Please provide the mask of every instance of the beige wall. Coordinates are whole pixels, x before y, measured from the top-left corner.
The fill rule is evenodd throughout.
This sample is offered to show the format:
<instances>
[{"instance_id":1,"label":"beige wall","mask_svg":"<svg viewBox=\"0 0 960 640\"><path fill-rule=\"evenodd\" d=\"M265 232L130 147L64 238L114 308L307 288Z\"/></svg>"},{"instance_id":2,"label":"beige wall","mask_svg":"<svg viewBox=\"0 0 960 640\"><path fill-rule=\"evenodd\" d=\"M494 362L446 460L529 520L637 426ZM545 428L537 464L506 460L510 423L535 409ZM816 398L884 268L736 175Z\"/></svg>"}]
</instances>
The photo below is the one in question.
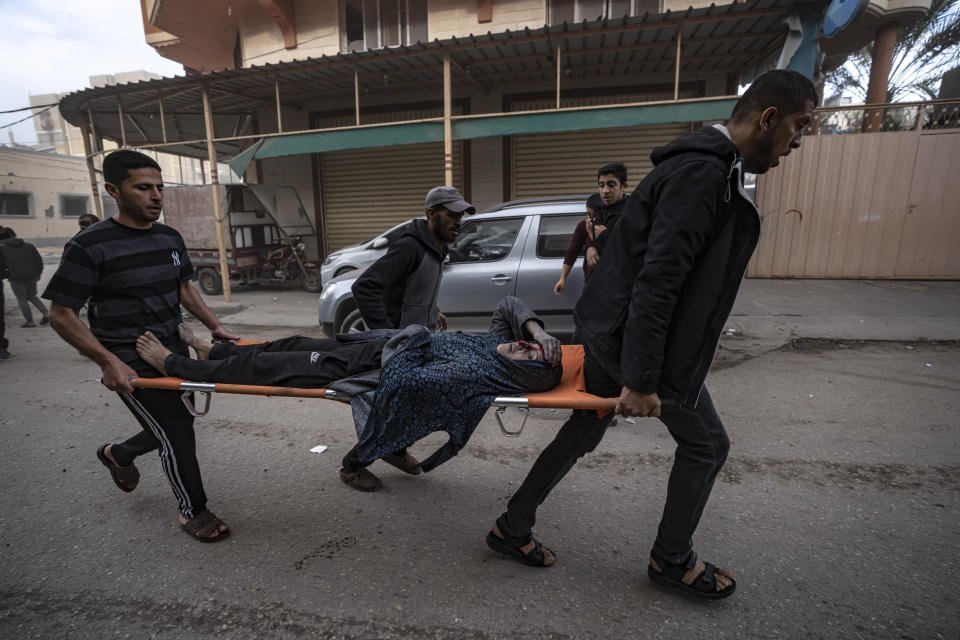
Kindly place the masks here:
<instances>
[{"instance_id":1,"label":"beige wall","mask_svg":"<svg viewBox=\"0 0 960 640\"><path fill-rule=\"evenodd\" d=\"M13 228L18 236L39 246L61 244L78 230L77 219L73 217L64 218L61 211L60 195L71 195L86 196L88 200L87 212L95 213L86 166L82 158L33 152L24 152L5 149L0 149L0 192L28 194L29 216L0 216L0 225Z\"/></svg>"},{"instance_id":2,"label":"beige wall","mask_svg":"<svg viewBox=\"0 0 960 640\"><path fill-rule=\"evenodd\" d=\"M241 0L232 4L230 18L219 16L218 33L235 29L240 38L243 66L261 65L340 53L341 0L293 0L297 47L285 50L281 32L274 20L254 0ZM430 40L507 31L517 31L525 28L538 29L546 25L548 0L494 0L492 21L481 24L477 19L477 3L473 0L428 0L428 36ZM232 67L225 59L203 65L198 53L186 45L167 43L156 48L162 55L201 69ZM701 8L714 4L709 0L661 0L662 11L684 12L688 7ZM171 13L190 11L189 3L172 4ZM200 42L204 27L194 24L190 36ZM721 1L720 5L733 4Z\"/></svg>"},{"instance_id":3,"label":"beige wall","mask_svg":"<svg viewBox=\"0 0 960 640\"><path fill-rule=\"evenodd\" d=\"M258 65L340 53L340 30L339 1L317 2L309 0L299 0L294 3L298 47L288 50L283 48L280 30L270 17L258 8L246 8L239 17L239 28L244 66ZM546 0L499 0L493 3L493 22L481 24L477 22L476 3L460 0L430 0L428 12L428 33L431 40L482 33L543 27L546 16Z\"/></svg>"},{"instance_id":4,"label":"beige wall","mask_svg":"<svg viewBox=\"0 0 960 640\"><path fill-rule=\"evenodd\" d=\"M460 0L431 0L429 4L428 17L429 39L444 39L491 32L496 33L508 30L515 31L528 27L532 29L542 28L546 21L546 0L493 0L493 21L481 24L477 21L477 3Z\"/></svg>"},{"instance_id":5,"label":"beige wall","mask_svg":"<svg viewBox=\"0 0 960 640\"><path fill-rule=\"evenodd\" d=\"M277 24L258 6L246 9L240 17L239 30L244 67L336 54L340 52L339 2L335 0L320 2L312 0L297 0L294 5L296 27L297 47L289 50L283 48L283 38Z\"/></svg>"},{"instance_id":6,"label":"beige wall","mask_svg":"<svg viewBox=\"0 0 960 640\"><path fill-rule=\"evenodd\" d=\"M721 0L717 2L709 0L661 0L662 14L668 11L675 12L682 12L689 8L699 9L711 6L713 4L720 6L734 4L736 2L725 2Z\"/></svg>"},{"instance_id":7,"label":"beige wall","mask_svg":"<svg viewBox=\"0 0 960 640\"><path fill-rule=\"evenodd\" d=\"M86 163L83 157L16 150L0 147L0 192L27 194L30 216L0 216L0 225L13 227L18 235L38 245L61 245L78 230L76 217L64 217L61 210L60 195L75 195L88 197L87 212L96 214ZM161 167L163 178L167 184L199 184L210 179L207 163L195 158L180 158L176 155L146 151L147 155L155 158ZM219 163L220 183L236 182L226 164ZM102 177L98 174L102 198ZM102 163L98 157L96 164L98 170ZM109 142L108 147L115 148Z\"/></svg>"}]
</instances>

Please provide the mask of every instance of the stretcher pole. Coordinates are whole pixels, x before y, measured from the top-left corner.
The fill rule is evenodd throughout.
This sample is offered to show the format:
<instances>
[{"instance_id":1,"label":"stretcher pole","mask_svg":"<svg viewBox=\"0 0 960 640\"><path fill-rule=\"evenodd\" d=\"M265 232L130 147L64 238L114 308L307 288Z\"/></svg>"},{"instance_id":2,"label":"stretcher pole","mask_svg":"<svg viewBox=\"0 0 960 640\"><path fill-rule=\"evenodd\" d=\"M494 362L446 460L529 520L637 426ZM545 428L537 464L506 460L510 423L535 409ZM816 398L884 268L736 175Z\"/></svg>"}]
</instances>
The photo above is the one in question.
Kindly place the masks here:
<instances>
[{"instance_id":1,"label":"stretcher pole","mask_svg":"<svg viewBox=\"0 0 960 640\"><path fill-rule=\"evenodd\" d=\"M348 399L347 395L333 390L316 388L302 388L271 386L245 385L226 383L193 382L175 378L133 378L130 383L137 388L191 392L195 391L267 396L274 396L344 400Z\"/></svg>"}]
</instances>

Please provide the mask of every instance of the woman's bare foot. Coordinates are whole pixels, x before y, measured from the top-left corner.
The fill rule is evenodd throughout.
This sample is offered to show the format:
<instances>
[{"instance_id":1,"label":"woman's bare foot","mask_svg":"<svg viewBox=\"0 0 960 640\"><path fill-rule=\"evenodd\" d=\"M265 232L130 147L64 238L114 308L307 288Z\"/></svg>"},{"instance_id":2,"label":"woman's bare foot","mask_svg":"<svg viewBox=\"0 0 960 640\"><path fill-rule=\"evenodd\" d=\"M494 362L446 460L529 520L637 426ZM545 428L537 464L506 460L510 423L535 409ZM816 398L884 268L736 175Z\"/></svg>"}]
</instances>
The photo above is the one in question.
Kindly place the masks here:
<instances>
[{"instance_id":1,"label":"woman's bare foot","mask_svg":"<svg viewBox=\"0 0 960 640\"><path fill-rule=\"evenodd\" d=\"M184 323L178 324L178 334L183 341L194 349L198 360L209 360L209 355L213 345L208 341L203 340L194 334Z\"/></svg>"},{"instance_id":2,"label":"woman's bare foot","mask_svg":"<svg viewBox=\"0 0 960 640\"><path fill-rule=\"evenodd\" d=\"M164 364L166 357L170 355L171 351L164 346L151 332L147 331L137 339L136 346L136 350L142 359L165 376L167 375Z\"/></svg>"},{"instance_id":3,"label":"woman's bare foot","mask_svg":"<svg viewBox=\"0 0 960 640\"><path fill-rule=\"evenodd\" d=\"M718 592L728 588L733 582L733 576L732 571L718 567L714 575L716 590ZM687 571L681 579L684 584L691 585L697 577L706 570L706 566L703 561L697 560L694 568ZM651 556L650 558L650 564L657 573L662 573L661 568Z\"/></svg>"}]
</instances>

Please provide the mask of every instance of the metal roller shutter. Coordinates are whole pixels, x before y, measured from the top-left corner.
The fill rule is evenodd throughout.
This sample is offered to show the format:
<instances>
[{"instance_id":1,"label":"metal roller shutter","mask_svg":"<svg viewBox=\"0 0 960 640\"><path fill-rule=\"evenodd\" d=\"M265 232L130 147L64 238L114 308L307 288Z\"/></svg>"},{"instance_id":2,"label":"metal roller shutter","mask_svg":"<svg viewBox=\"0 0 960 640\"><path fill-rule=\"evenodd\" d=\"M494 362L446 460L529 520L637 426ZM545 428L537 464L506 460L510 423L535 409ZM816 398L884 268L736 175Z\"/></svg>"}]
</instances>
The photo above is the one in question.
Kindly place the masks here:
<instances>
[{"instance_id":1,"label":"metal roller shutter","mask_svg":"<svg viewBox=\"0 0 960 640\"><path fill-rule=\"evenodd\" d=\"M326 244L328 252L368 240L404 220L423 215L425 197L428 190L444 183L443 157L443 143L420 144L325 153L322 157L322 186ZM462 143L454 143L453 166L454 186L463 191Z\"/></svg>"},{"instance_id":2,"label":"metal roller shutter","mask_svg":"<svg viewBox=\"0 0 960 640\"><path fill-rule=\"evenodd\" d=\"M690 124L681 124L597 129L513 137L511 143L512 154L511 193L514 199L596 192L596 171L605 164L619 161L626 165L628 173L628 184L631 190L652 168L649 155L653 148L664 144L690 130ZM561 107L575 107L671 100L674 94L643 92L614 95L578 96L565 96L561 101ZM554 100L516 100L510 104L510 111L523 111L554 108ZM691 91L680 91L680 98L695 97Z\"/></svg>"},{"instance_id":3,"label":"metal roller shutter","mask_svg":"<svg viewBox=\"0 0 960 640\"><path fill-rule=\"evenodd\" d=\"M628 189L632 189L652 168L649 156L652 150L689 131L690 124L669 124L671 125L599 129L512 137L512 177L511 194L514 199L587 193L596 192L596 171L605 164L613 162L624 162L628 173Z\"/></svg>"}]
</instances>

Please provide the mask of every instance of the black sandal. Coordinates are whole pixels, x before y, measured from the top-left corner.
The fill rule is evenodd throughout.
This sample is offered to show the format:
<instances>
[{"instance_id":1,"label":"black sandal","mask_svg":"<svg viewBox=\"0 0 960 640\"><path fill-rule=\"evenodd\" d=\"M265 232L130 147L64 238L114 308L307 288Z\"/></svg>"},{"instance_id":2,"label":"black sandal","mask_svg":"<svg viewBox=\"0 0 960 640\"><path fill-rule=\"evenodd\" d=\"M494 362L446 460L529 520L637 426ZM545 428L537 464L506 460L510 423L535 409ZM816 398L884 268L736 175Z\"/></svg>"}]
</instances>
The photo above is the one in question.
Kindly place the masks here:
<instances>
[{"instance_id":1,"label":"black sandal","mask_svg":"<svg viewBox=\"0 0 960 640\"><path fill-rule=\"evenodd\" d=\"M704 599L715 600L726 598L733 594L736 588L736 582L730 577L731 585L717 592L715 574L718 568L711 563L705 562L705 570L698 575L690 585L683 583L682 578L688 570L686 564L674 565L666 562L661 558L652 556L662 570L658 572L652 564L648 564L648 578L659 586L676 589L689 595Z\"/></svg>"},{"instance_id":2,"label":"black sandal","mask_svg":"<svg viewBox=\"0 0 960 640\"><path fill-rule=\"evenodd\" d=\"M134 464L127 466L117 465L105 456L105 449L110 444L106 444L97 449L96 453L97 457L109 470L114 483L124 492L132 492L138 484L140 477L140 473Z\"/></svg>"},{"instance_id":3,"label":"black sandal","mask_svg":"<svg viewBox=\"0 0 960 640\"><path fill-rule=\"evenodd\" d=\"M544 568L556 565L557 554L537 541L529 534L524 537L511 536L504 534L498 523L503 538L498 536L491 530L486 537L486 544L493 550L505 555L510 556L529 566ZM546 564L545 550L553 555L554 561L551 565ZM535 546L526 553L520 549L533 541Z\"/></svg>"}]
</instances>

